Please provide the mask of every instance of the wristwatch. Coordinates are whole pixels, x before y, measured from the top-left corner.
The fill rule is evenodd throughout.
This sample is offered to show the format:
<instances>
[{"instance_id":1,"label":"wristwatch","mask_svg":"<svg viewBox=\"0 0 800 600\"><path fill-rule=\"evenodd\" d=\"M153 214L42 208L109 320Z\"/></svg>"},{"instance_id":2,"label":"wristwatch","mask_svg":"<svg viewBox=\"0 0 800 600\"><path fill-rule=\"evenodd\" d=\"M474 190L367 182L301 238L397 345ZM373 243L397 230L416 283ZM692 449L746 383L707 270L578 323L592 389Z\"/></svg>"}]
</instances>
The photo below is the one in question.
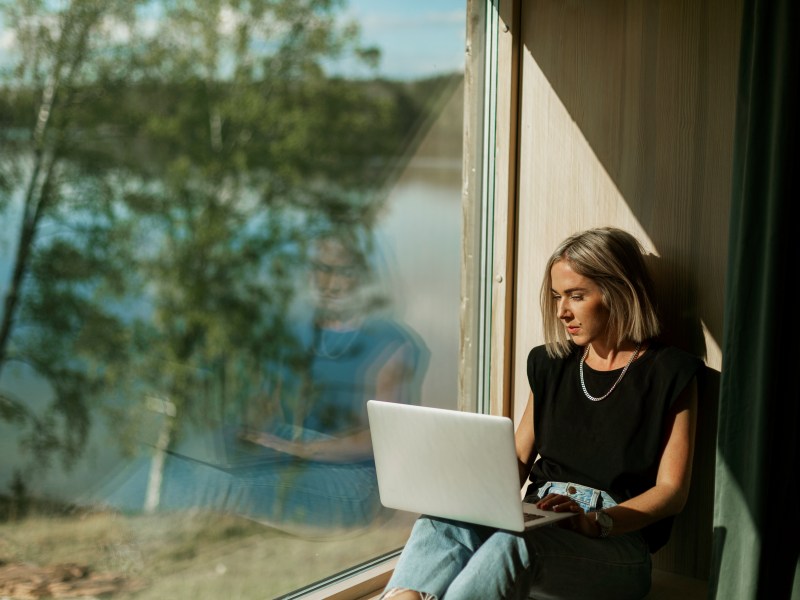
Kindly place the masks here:
<instances>
[{"instance_id":1,"label":"wristwatch","mask_svg":"<svg viewBox=\"0 0 800 600\"><path fill-rule=\"evenodd\" d=\"M613 521L612 517L602 510L597 510L599 511L595 511L595 519L600 531L599 536L601 538L606 538L610 533L613 527Z\"/></svg>"}]
</instances>

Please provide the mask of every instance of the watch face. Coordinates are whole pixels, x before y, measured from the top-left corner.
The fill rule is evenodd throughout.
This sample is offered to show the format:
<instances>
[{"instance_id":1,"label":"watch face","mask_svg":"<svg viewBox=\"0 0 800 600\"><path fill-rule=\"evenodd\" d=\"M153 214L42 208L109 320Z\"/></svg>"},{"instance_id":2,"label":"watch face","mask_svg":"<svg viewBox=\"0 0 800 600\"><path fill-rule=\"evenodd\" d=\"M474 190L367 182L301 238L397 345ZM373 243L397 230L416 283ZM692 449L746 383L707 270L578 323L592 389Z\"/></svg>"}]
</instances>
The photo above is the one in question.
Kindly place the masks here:
<instances>
[{"instance_id":1,"label":"watch face","mask_svg":"<svg viewBox=\"0 0 800 600\"><path fill-rule=\"evenodd\" d=\"M597 511L597 520L599 525L604 529L610 529L613 525L613 521L611 517L606 513L602 511Z\"/></svg>"},{"instance_id":2,"label":"watch face","mask_svg":"<svg viewBox=\"0 0 800 600\"><path fill-rule=\"evenodd\" d=\"M597 511L596 515L596 519L600 530L600 537L607 537L609 534L613 526L613 519L609 515L602 511Z\"/></svg>"}]
</instances>

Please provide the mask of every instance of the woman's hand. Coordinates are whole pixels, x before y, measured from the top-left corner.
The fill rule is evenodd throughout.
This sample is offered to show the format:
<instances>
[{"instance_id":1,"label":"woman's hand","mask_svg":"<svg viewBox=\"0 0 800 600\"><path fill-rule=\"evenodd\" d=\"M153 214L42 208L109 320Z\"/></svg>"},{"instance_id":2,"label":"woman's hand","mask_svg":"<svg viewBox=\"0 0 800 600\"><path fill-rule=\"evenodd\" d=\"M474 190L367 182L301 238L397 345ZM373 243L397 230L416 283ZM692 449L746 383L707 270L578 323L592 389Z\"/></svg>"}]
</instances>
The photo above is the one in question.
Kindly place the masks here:
<instances>
[{"instance_id":1,"label":"woman's hand","mask_svg":"<svg viewBox=\"0 0 800 600\"><path fill-rule=\"evenodd\" d=\"M301 459L335 463L349 463L367 460L372 457L371 439L369 430L363 431L339 438L328 436L324 439L310 441L290 440L273 434L251 430L242 430L239 435L240 439L272 449Z\"/></svg>"},{"instance_id":2,"label":"woman's hand","mask_svg":"<svg viewBox=\"0 0 800 600\"><path fill-rule=\"evenodd\" d=\"M572 512L576 514L572 518L563 520L557 523L563 527L577 532L588 537L596 538L600 537L600 528L593 516L585 512L582 508L575 500L568 496L559 494L548 494L536 504L537 508L544 510L551 510L555 512Z\"/></svg>"},{"instance_id":3,"label":"woman's hand","mask_svg":"<svg viewBox=\"0 0 800 600\"><path fill-rule=\"evenodd\" d=\"M305 457L304 444L284 439L279 436L259 431L248 430L244 430L238 435L242 440L273 449L280 452L300 457Z\"/></svg>"}]
</instances>

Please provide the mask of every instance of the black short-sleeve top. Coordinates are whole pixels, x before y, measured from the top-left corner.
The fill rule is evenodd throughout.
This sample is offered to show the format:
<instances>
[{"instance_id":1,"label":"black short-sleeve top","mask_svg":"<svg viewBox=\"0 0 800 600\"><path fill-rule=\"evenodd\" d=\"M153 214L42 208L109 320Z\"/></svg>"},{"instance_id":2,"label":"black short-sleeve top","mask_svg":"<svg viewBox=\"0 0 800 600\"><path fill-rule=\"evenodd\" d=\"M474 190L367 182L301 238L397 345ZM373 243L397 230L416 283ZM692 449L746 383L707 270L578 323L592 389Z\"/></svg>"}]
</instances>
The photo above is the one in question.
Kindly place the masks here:
<instances>
[{"instance_id":1,"label":"black short-sleeve top","mask_svg":"<svg viewBox=\"0 0 800 600\"><path fill-rule=\"evenodd\" d=\"M622 380L607 398L596 402L588 399L581 388L579 368L583 347L576 347L566 358L550 358L542 345L529 351L527 372L534 399L534 415L535 451L539 456L534 465L530 476L534 485L538 486L548 481L562 481L582 484L607 491L619 503L645 491L655 484L668 411L676 399L703 364L700 359L677 348L652 341L643 355L633 362ZM593 397L605 395L619 376L622 370L596 371L584 364L584 377L587 390ZM662 545L666 540L653 539L651 544Z\"/></svg>"}]
</instances>

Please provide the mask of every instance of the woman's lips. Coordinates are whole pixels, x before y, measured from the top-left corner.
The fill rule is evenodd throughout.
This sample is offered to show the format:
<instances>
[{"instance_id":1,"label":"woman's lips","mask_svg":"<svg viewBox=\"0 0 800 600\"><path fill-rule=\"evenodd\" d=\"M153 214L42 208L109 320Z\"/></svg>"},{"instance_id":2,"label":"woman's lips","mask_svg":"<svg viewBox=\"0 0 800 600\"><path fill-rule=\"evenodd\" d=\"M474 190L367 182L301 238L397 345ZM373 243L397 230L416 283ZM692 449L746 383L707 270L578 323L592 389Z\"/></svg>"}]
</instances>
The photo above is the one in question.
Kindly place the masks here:
<instances>
[{"instance_id":1,"label":"woman's lips","mask_svg":"<svg viewBox=\"0 0 800 600\"><path fill-rule=\"evenodd\" d=\"M579 327L575 326L567 326L566 328L569 334L571 335L575 335L579 331Z\"/></svg>"}]
</instances>

